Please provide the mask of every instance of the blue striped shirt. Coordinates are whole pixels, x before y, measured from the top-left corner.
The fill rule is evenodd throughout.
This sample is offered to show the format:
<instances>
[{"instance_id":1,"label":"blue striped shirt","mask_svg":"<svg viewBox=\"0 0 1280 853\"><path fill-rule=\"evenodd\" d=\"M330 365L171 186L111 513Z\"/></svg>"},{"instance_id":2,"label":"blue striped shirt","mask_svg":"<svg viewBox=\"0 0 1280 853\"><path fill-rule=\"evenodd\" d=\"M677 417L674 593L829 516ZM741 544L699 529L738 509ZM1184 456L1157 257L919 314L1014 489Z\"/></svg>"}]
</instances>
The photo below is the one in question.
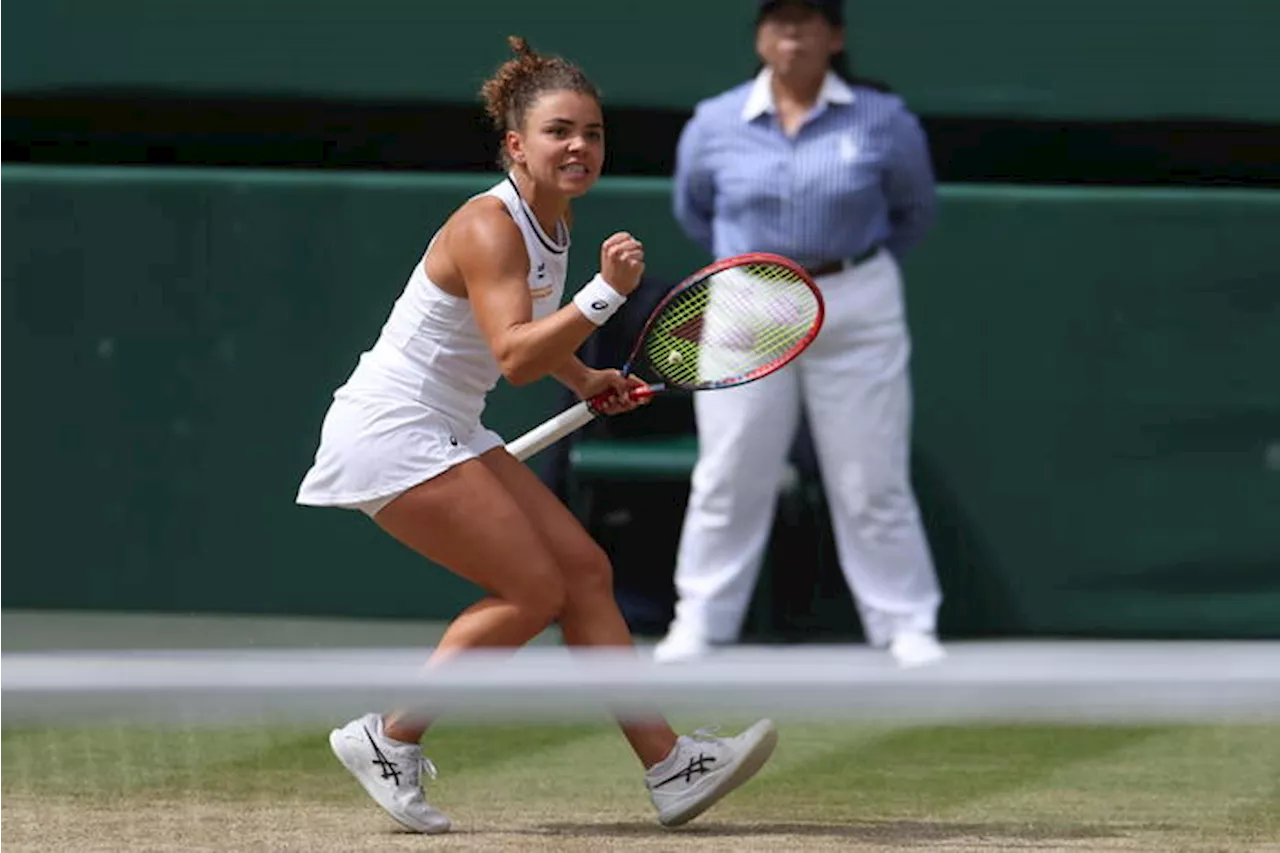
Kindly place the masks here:
<instances>
[{"instance_id":1,"label":"blue striped shirt","mask_svg":"<svg viewBox=\"0 0 1280 853\"><path fill-rule=\"evenodd\" d=\"M718 258L759 250L778 253L804 264L853 257L880 243L898 255L921 238L935 217L935 188L926 139L918 121L898 96L847 84L829 71L815 106L793 138L784 133L775 113L770 86L770 72L766 68L755 79L698 104L680 137L674 181L674 212L687 236Z\"/></svg>"}]
</instances>

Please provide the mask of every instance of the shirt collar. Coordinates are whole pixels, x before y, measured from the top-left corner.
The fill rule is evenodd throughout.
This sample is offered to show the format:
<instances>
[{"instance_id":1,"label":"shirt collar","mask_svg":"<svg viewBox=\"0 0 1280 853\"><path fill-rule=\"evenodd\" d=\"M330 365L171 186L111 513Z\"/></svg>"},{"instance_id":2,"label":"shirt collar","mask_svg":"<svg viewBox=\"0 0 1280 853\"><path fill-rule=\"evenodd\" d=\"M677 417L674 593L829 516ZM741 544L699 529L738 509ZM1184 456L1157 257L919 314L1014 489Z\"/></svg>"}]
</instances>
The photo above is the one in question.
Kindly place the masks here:
<instances>
[{"instance_id":1,"label":"shirt collar","mask_svg":"<svg viewBox=\"0 0 1280 853\"><path fill-rule=\"evenodd\" d=\"M773 113L775 109L771 88L772 72L768 67L762 69L755 78L741 113L742 121L749 122L766 113ZM827 71L815 107L822 107L828 104L850 104L854 98L854 93L847 83L832 71Z\"/></svg>"}]
</instances>

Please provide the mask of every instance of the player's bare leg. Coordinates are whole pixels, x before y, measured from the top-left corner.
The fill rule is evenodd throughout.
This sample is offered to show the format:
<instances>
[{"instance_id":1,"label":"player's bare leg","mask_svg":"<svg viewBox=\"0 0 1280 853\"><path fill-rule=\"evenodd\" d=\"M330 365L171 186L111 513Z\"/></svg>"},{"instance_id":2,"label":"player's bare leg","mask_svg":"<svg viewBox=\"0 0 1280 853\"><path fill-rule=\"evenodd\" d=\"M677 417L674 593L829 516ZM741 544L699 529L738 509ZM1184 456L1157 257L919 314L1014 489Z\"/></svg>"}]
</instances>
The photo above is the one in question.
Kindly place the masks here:
<instances>
[{"instance_id":1,"label":"player's bare leg","mask_svg":"<svg viewBox=\"0 0 1280 853\"><path fill-rule=\"evenodd\" d=\"M662 824L678 825L694 818L754 775L773 752L778 735L772 722L764 719L734 738L720 738L705 734L678 738L663 716L656 714L620 717L619 724L647 772L645 781ZM555 557L564 577L565 601L559 620L566 643L578 647L633 647L632 637L613 595L612 569L606 556L564 504L526 467L500 449L481 457L516 497Z\"/></svg>"},{"instance_id":2,"label":"player's bare leg","mask_svg":"<svg viewBox=\"0 0 1280 853\"><path fill-rule=\"evenodd\" d=\"M490 591L491 595L468 608L451 623L431 660L443 661L463 649L521 646L542 631L564 609L564 583L552 556L510 494L484 464L472 459L404 493L380 512L376 520L388 533L434 562ZM376 802L404 827L426 833L446 832L450 826L449 819L428 804L419 780L423 771L435 776L435 766L423 757L419 743L431 720L420 713L402 710L383 715L367 714L330 733L330 747Z\"/></svg>"}]
</instances>

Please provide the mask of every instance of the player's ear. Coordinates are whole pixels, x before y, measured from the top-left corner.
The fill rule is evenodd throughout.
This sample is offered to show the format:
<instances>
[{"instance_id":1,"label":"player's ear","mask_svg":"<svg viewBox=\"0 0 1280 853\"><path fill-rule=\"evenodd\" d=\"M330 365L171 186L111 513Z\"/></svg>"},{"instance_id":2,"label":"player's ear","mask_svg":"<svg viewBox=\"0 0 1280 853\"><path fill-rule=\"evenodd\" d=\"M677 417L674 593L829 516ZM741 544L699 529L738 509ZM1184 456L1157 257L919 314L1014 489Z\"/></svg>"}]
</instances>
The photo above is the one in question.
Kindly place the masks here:
<instances>
[{"instance_id":1,"label":"player's ear","mask_svg":"<svg viewBox=\"0 0 1280 853\"><path fill-rule=\"evenodd\" d=\"M505 134L503 144L505 145L508 156L511 162L516 163L524 163L526 156L523 137L516 131L508 130Z\"/></svg>"}]
</instances>

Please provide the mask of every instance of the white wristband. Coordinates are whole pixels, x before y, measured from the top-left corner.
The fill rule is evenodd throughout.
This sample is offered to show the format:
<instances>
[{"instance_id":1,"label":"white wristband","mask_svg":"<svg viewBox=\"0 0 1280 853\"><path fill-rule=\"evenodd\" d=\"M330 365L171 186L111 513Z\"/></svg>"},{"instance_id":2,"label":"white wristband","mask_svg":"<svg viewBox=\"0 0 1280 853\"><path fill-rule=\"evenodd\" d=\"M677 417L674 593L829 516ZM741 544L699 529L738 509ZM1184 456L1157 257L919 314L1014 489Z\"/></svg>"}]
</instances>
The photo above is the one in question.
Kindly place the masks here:
<instances>
[{"instance_id":1,"label":"white wristband","mask_svg":"<svg viewBox=\"0 0 1280 853\"><path fill-rule=\"evenodd\" d=\"M586 318L597 326L603 325L626 301L626 297L615 290L598 273L573 296L573 303Z\"/></svg>"}]
</instances>

